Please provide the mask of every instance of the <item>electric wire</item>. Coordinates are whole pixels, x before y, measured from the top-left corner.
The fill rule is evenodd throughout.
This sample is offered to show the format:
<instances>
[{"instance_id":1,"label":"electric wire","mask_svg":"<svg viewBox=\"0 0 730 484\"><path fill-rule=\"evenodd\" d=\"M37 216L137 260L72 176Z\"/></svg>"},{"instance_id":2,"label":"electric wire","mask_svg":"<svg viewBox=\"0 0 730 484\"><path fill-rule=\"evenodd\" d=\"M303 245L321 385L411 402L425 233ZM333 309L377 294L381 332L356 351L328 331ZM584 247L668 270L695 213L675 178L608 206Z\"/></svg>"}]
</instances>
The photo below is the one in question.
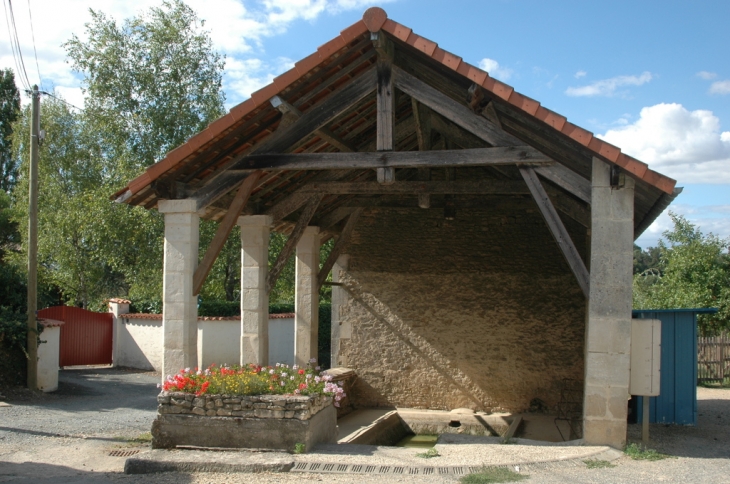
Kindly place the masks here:
<instances>
[{"instance_id":1,"label":"electric wire","mask_svg":"<svg viewBox=\"0 0 730 484\"><path fill-rule=\"evenodd\" d=\"M37 53L36 45L34 35L34 31L32 15L30 3L30 0L27 0L30 24L32 37L35 60L39 80L39 84L42 90L43 88L42 77L40 72L38 60Z\"/></svg>"},{"instance_id":2,"label":"electric wire","mask_svg":"<svg viewBox=\"0 0 730 484\"><path fill-rule=\"evenodd\" d=\"M6 19L9 23L8 28L11 39L11 46L13 49L13 54L15 58L16 66L18 69L18 75L24 87L27 91L31 91L31 85L26 70L17 32L17 26L15 20L13 8L11 0L7 0Z\"/></svg>"},{"instance_id":3,"label":"electric wire","mask_svg":"<svg viewBox=\"0 0 730 484\"><path fill-rule=\"evenodd\" d=\"M43 91L39 93L53 98L67 105L72 108L76 109L83 112L83 108L78 107L71 103L49 92Z\"/></svg>"},{"instance_id":4,"label":"electric wire","mask_svg":"<svg viewBox=\"0 0 730 484\"><path fill-rule=\"evenodd\" d=\"M12 54L15 65L15 70L17 74L17 78L20 83L26 91L30 90L30 86L23 77L19 62L18 55L16 48L16 44L14 40L12 28L10 22L10 14L8 10L8 6L7 2L3 2L5 13L6 21Z\"/></svg>"}]
</instances>

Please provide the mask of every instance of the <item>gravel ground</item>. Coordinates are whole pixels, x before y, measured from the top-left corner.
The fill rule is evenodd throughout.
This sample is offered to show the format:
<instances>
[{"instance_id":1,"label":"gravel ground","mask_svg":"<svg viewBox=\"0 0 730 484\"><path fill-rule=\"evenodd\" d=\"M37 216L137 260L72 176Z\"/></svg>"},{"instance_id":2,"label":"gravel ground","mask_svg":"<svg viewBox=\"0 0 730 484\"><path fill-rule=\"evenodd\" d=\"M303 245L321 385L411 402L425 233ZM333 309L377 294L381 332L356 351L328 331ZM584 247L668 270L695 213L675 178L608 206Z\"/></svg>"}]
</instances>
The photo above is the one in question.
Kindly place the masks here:
<instances>
[{"instance_id":1,"label":"gravel ground","mask_svg":"<svg viewBox=\"0 0 730 484\"><path fill-rule=\"evenodd\" d=\"M125 457L109 457L109 451L146 451L149 445L131 440L149 431L155 413L158 375L113 369L61 371L58 393L37 395L24 391L5 393L9 406L0 406L0 482L29 483L106 483L110 482L190 484L205 483L281 483L294 482L375 483L386 482L385 475L363 475L291 473L283 474L168 473L153 475L126 475L122 473ZM674 457L656 462L634 461L625 456L613 461L613 468L589 469L578 459L562 465L543 468L526 466L532 483L603 483L626 482L634 483L667 482L730 483L730 389L699 389L699 424L696 428L655 425L651 427L652 447ZM473 443L438 445L443 456L418 463L431 466L460 465L473 450L486 459L483 448L467 450ZM389 476L387 482L457 483L455 476ZM502 456L492 455L492 459L520 458L520 445L493 445ZM629 440L640 440L640 427L635 425L629 427ZM379 451L390 459L396 457L392 450ZM319 454L310 454L300 459L317 459ZM397 451L415 453L412 448ZM404 465L413 465L408 458Z\"/></svg>"}]
</instances>

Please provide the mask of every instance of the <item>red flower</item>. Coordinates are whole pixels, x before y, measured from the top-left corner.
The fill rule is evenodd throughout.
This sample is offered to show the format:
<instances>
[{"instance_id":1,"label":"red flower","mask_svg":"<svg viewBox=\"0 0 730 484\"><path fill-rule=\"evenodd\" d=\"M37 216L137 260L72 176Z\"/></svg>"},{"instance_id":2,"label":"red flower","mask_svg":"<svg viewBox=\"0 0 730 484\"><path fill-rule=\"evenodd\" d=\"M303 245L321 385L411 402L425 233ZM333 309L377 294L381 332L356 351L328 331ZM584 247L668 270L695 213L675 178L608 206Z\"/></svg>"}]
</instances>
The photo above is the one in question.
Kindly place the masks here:
<instances>
[{"instance_id":1,"label":"red flower","mask_svg":"<svg viewBox=\"0 0 730 484\"><path fill-rule=\"evenodd\" d=\"M299 389L302 390L307 388L307 384L306 383L302 383L299 385Z\"/></svg>"},{"instance_id":2,"label":"red flower","mask_svg":"<svg viewBox=\"0 0 730 484\"><path fill-rule=\"evenodd\" d=\"M304 369L300 369L299 371L298 369L298 374L303 375L305 374L305 370Z\"/></svg>"}]
</instances>

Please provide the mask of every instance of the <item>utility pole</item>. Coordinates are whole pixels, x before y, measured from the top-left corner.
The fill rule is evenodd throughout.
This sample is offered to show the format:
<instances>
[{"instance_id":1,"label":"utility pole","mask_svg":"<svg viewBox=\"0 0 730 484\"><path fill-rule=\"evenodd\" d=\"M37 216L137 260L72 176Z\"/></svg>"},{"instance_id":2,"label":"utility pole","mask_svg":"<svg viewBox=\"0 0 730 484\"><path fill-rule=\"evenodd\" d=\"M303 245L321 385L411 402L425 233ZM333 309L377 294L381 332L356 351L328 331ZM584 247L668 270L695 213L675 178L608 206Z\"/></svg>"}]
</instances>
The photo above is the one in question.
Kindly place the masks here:
<instances>
[{"instance_id":1,"label":"utility pole","mask_svg":"<svg viewBox=\"0 0 730 484\"><path fill-rule=\"evenodd\" d=\"M27 384L29 389L34 390L38 389L37 380L37 368L38 364L37 349L37 342L38 336L36 315L37 309L37 260L38 226L37 216L38 208L38 170L39 148L40 116L40 93L36 84L32 90L30 149L29 184L29 218L28 241L28 269L27 292L27 351L28 355L27 374Z\"/></svg>"}]
</instances>

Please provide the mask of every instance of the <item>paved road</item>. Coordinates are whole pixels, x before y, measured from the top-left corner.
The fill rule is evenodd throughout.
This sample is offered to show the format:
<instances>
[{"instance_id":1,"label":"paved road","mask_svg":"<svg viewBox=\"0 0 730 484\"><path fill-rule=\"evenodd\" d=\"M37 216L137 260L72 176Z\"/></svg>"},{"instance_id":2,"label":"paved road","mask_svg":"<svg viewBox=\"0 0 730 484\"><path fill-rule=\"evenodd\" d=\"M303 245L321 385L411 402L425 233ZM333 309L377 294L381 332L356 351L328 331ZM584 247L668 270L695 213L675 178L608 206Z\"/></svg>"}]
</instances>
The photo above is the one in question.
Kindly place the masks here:
<instances>
[{"instance_id":1,"label":"paved road","mask_svg":"<svg viewBox=\"0 0 730 484\"><path fill-rule=\"evenodd\" d=\"M6 395L11 406L0 406L0 482L27 483L104 483L115 482L132 483L153 482L162 484L243 483L269 483L310 481L366 484L384 482L382 476L301 474L195 474L169 473L151 476L127 476L122 473L125 457L109 456L111 452L121 453L147 450L148 444L132 441L148 432L155 414L158 374L108 369L61 371L59 392L32 396L23 392ZM638 484L659 482L730 483L730 390L699 389L699 424L697 428L652 425L653 447L677 457L657 462L633 461L624 456L615 462L616 467L605 469L589 469L583 466L530 471L530 483L625 483ZM391 482L456 482L455 478L404 476ZM631 426L629 436L639 438L638 426Z\"/></svg>"}]
</instances>

